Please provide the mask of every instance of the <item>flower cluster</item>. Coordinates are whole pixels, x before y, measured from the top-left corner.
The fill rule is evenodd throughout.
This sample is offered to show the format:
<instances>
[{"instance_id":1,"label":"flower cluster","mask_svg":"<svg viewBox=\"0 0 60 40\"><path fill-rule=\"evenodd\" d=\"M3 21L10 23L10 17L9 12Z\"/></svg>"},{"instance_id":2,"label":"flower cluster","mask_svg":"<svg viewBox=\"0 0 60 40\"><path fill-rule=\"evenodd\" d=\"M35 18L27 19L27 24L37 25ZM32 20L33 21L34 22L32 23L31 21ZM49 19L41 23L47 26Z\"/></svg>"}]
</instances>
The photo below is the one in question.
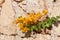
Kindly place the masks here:
<instances>
[{"instance_id":1,"label":"flower cluster","mask_svg":"<svg viewBox=\"0 0 60 40\"><path fill-rule=\"evenodd\" d=\"M39 22L39 19L43 16L47 14L47 10L43 10L41 14L41 12L33 13L35 12L29 13L27 17L21 17L23 16L18 17L17 21L16 19L16 24L18 24L19 29L23 32L34 31L32 30L37 30L37 27L39 29L37 26Z\"/></svg>"}]
</instances>

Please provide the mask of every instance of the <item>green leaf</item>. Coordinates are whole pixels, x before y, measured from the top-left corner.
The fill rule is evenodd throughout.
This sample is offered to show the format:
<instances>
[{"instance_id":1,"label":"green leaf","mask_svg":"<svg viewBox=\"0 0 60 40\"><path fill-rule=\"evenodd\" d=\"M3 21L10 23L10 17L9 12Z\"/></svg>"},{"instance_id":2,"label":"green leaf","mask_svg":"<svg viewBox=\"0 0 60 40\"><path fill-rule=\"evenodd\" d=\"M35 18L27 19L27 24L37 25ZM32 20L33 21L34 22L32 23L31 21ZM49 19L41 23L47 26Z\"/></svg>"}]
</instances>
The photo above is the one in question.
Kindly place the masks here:
<instances>
[{"instance_id":1,"label":"green leaf","mask_svg":"<svg viewBox=\"0 0 60 40\"><path fill-rule=\"evenodd\" d=\"M48 23L46 23L46 27L50 27L50 24Z\"/></svg>"},{"instance_id":2,"label":"green leaf","mask_svg":"<svg viewBox=\"0 0 60 40\"><path fill-rule=\"evenodd\" d=\"M52 20L49 18L45 21L50 22L52 23Z\"/></svg>"},{"instance_id":3,"label":"green leaf","mask_svg":"<svg viewBox=\"0 0 60 40\"><path fill-rule=\"evenodd\" d=\"M35 25L31 25L30 28L31 32L32 31L37 27Z\"/></svg>"},{"instance_id":4,"label":"green leaf","mask_svg":"<svg viewBox=\"0 0 60 40\"><path fill-rule=\"evenodd\" d=\"M42 28L45 29L46 27L46 23L42 21L41 24Z\"/></svg>"},{"instance_id":5,"label":"green leaf","mask_svg":"<svg viewBox=\"0 0 60 40\"><path fill-rule=\"evenodd\" d=\"M25 26L27 27L31 27L29 26L31 25L26 23Z\"/></svg>"},{"instance_id":6,"label":"green leaf","mask_svg":"<svg viewBox=\"0 0 60 40\"><path fill-rule=\"evenodd\" d=\"M41 30L41 26L37 25L39 26L37 26L38 30Z\"/></svg>"},{"instance_id":7,"label":"green leaf","mask_svg":"<svg viewBox=\"0 0 60 40\"><path fill-rule=\"evenodd\" d=\"M38 27L34 27L36 28L34 29L38 31Z\"/></svg>"},{"instance_id":8,"label":"green leaf","mask_svg":"<svg viewBox=\"0 0 60 40\"><path fill-rule=\"evenodd\" d=\"M41 30L41 23L40 21L37 25L38 30Z\"/></svg>"},{"instance_id":9,"label":"green leaf","mask_svg":"<svg viewBox=\"0 0 60 40\"><path fill-rule=\"evenodd\" d=\"M41 22L39 22L37 26L41 26Z\"/></svg>"},{"instance_id":10,"label":"green leaf","mask_svg":"<svg viewBox=\"0 0 60 40\"><path fill-rule=\"evenodd\" d=\"M34 25L31 27L35 30L39 30L38 29L36 25Z\"/></svg>"},{"instance_id":11,"label":"green leaf","mask_svg":"<svg viewBox=\"0 0 60 40\"><path fill-rule=\"evenodd\" d=\"M30 31L33 31L33 29L34 28L30 27Z\"/></svg>"},{"instance_id":12,"label":"green leaf","mask_svg":"<svg viewBox=\"0 0 60 40\"><path fill-rule=\"evenodd\" d=\"M60 16L56 16L57 19L60 18Z\"/></svg>"},{"instance_id":13,"label":"green leaf","mask_svg":"<svg viewBox=\"0 0 60 40\"><path fill-rule=\"evenodd\" d=\"M51 18L51 19L53 23L57 21L58 19L54 17Z\"/></svg>"},{"instance_id":14,"label":"green leaf","mask_svg":"<svg viewBox=\"0 0 60 40\"><path fill-rule=\"evenodd\" d=\"M47 22L46 25L48 27L50 27L52 24L52 20L50 18L45 21Z\"/></svg>"}]
</instances>

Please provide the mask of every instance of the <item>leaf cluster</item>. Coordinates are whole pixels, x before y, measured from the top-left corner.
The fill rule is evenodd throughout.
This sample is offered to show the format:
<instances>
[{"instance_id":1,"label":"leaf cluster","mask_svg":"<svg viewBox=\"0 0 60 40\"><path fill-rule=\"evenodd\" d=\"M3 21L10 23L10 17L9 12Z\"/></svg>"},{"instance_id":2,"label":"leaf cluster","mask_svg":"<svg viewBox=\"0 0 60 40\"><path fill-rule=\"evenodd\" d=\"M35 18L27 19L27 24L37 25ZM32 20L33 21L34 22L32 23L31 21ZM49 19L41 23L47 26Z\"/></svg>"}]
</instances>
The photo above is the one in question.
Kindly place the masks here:
<instances>
[{"instance_id":1,"label":"leaf cluster","mask_svg":"<svg viewBox=\"0 0 60 40\"><path fill-rule=\"evenodd\" d=\"M46 20L38 22L37 24L28 24L26 25L30 30L31 31L35 30L38 31L42 29L46 30L44 29L49 28L53 25L51 24L53 24L57 22L58 22L58 20L60 17L60 16L55 16L57 17L53 17L49 18L49 16Z\"/></svg>"}]
</instances>

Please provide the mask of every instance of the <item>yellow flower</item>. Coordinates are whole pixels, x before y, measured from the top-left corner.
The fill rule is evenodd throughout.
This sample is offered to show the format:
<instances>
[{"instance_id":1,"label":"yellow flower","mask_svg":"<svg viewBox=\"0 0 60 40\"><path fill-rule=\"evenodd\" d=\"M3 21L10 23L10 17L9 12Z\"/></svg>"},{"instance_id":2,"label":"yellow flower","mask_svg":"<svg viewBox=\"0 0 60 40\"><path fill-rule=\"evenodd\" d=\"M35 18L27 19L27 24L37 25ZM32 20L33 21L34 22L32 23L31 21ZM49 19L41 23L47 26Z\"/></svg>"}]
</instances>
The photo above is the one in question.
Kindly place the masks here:
<instances>
[{"instance_id":1,"label":"yellow flower","mask_svg":"<svg viewBox=\"0 0 60 40\"><path fill-rule=\"evenodd\" d=\"M39 12L37 12L36 17L39 18L43 15Z\"/></svg>"},{"instance_id":2,"label":"yellow flower","mask_svg":"<svg viewBox=\"0 0 60 40\"><path fill-rule=\"evenodd\" d=\"M29 21L29 19L28 18L24 18L24 20L27 24Z\"/></svg>"},{"instance_id":3,"label":"yellow flower","mask_svg":"<svg viewBox=\"0 0 60 40\"><path fill-rule=\"evenodd\" d=\"M24 24L23 23L19 23L19 26L18 24L19 29L23 29L24 28Z\"/></svg>"},{"instance_id":4,"label":"yellow flower","mask_svg":"<svg viewBox=\"0 0 60 40\"><path fill-rule=\"evenodd\" d=\"M31 22L32 21L31 17L28 17L29 21Z\"/></svg>"},{"instance_id":5,"label":"yellow flower","mask_svg":"<svg viewBox=\"0 0 60 40\"><path fill-rule=\"evenodd\" d=\"M25 19L21 17L21 18L16 19L20 21L23 20Z\"/></svg>"},{"instance_id":6,"label":"yellow flower","mask_svg":"<svg viewBox=\"0 0 60 40\"><path fill-rule=\"evenodd\" d=\"M32 20L32 23L36 22L38 19L39 18L42 16L40 12L37 12L37 14L31 13L30 13L28 17L30 20L31 22Z\"/></svg>"},{"instance_id":7,"label":"yellow flower","mask_svg":"<svg viewBox=\"0 0 60 40\"><path fill-rule=\"evenodd\" d=\"M29 28L26 27L20 31L24 32L28 32L29 30Z\"/></svg>"},{"instance_id":8,"label":"yellow flower","mask_svg":"<svg viewBox=\"0 0 60 40\"><path fill-rule=\"evenodd\" d=\"M25 32L25 30L20 30L23 32Z\"/></svg>"},{"instance_id":9,"label":"yellow flower","mask_svg":"<svg viewBox=\"0 0 60 40\"><path fill-rule=\"evenodd\" d=\"M24 18L20 17L22 18L19 18L15 21L17 25L19 22L25 21L24 20Z\"/></svg>"},{"instance_id":10,"label":"yellow flower","mask_svg":"<svg viewBox=\"0 0 60 40\"><path fill-rule=\"evenodd\" d=\"M24 18L24 22L27 23L33 22L32 21L31 17L26 17L28 18Z\"/></svg>"},{"instance_id":11,"label":"yellow flower","mask_svg":"<svg viewBox=\"0 0 60 40\"><path fill-rule=\"evenodd\" d=\"M20 23L19 22L19 20L15 20L16 24Z\"/></svg>"},{"instance_id":12,"label":"yellow flower","mask_svg":"<svg viewBox=\"0 0 60 40\"><path fill-rule=\"evenodd\" d=\"M43 10L43 14L45 15L49 12L47 10Z\"/></svg>"},{"instance_id":13,"label":"yellow flower","mask_svg":"<svg viewBox=\"0 0 60 40\"><path fill-rule=\"evenodd\" d=\"M35 14L33 12L28 15L30 17L31 17Z\"/></svg>"}]
</instances>

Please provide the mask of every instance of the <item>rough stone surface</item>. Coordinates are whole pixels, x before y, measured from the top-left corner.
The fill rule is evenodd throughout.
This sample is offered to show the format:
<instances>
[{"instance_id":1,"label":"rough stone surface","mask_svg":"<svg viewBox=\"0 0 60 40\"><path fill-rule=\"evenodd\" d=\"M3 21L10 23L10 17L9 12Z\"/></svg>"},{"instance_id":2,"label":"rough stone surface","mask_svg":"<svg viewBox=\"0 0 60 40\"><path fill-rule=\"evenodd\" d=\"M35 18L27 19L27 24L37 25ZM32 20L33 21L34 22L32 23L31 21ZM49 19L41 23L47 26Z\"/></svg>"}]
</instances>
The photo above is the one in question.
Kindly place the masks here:
<instances>
[{"instance_id":1,"label":"rough stone surface","mask_svg":"<svg viewBox=\"0 0 60 40\"><path fill-rule=\"evenodd\" d=\"M5 2L2 4L2 7L0 7L0 40L60 40L60 23L58 27L55 26L53 25L53 27L51 31L51 35L42 35L42 34L35 34L35 35L33 35L32 37L29 37L29 38L21 38L21 36L23 36L26 34L23 33L18 29L17 25L14 23L14 21L19 16L27 17L27 13L29 13L29 12L38 12L38 11L42 11L43 9L47 9L48 10L48 14L51 18L52 16L57 16L57 15L60 15L60 0L56 0L56 2L53 2L54 0L22 0L22 3L21 0L16 0L15 2L14 0L5 0ZM2 0L0 0L0 3L1 3ZM20 3L17 2L17 1L20 1ZM44 3L46 3L44 4ZM14 34L12 35L12 34ZM44 2L45 1L45 2ZM0 4L1 5L1 4ZM59 36L59 37L58 37Z\"/></svg>"},{"instance_id":2,"label":"rough stone surface","mask_svg":"<svg viewBox=\"0 0 60 40\"><path fill-rule=\"evenodd\" d=\"M7 34L14 34L15 32L15 28L16 30L15 24L12 22L15 20L14 17L15 13L13 9L11 1L13 0L8 0L10 1L6 0L5 1L5 2L2 6L2 8L0 18L0 24L1 32Z\"/></svg>"},{"instance_id":3,"label":"rough stone surface","mask_svg":"<svg viewBox=\"0 0 60 40\"><path fill-rule=\"evenodd\" d=\"M4 35L0 35L0 40L15 40L14 36L10 36Z\"/></svg>"}]
</instances>

